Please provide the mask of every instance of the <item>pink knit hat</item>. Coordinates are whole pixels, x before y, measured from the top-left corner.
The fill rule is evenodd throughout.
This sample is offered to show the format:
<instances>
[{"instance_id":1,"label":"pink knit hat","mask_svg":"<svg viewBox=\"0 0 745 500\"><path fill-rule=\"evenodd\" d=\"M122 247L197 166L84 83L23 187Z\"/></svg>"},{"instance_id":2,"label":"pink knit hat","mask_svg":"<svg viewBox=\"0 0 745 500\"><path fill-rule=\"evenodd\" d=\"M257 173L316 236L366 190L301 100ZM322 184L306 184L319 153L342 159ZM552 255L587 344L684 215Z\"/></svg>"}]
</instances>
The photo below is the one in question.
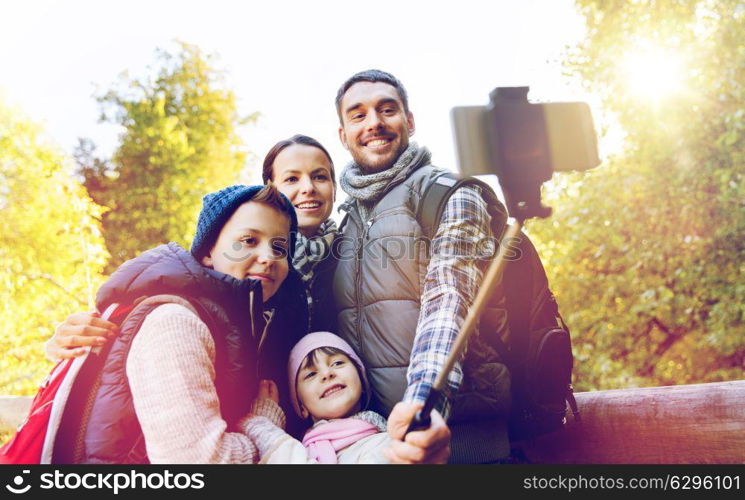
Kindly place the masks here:
<instances>
[{"instance_id":1,"label":"pink knit hat","mask_svg":"<svg viewBox=\"0 0 745 500\"><path fill-rule=\"evenodd\" d=\"M324 347L332 347L343 351L356 365L361 376L365 400L362 409L366 409L369 404L371 395L369 384L364 366L362 362L352 347L345 341L338 336L329 332L322 331L310 333L305 336L294 346L289 355L288 370L289 382L291 401L297 414L302 417L299 400L297 394L297 376L302 362L308 354L316 349Z\"/></svg>"}]
</instances>

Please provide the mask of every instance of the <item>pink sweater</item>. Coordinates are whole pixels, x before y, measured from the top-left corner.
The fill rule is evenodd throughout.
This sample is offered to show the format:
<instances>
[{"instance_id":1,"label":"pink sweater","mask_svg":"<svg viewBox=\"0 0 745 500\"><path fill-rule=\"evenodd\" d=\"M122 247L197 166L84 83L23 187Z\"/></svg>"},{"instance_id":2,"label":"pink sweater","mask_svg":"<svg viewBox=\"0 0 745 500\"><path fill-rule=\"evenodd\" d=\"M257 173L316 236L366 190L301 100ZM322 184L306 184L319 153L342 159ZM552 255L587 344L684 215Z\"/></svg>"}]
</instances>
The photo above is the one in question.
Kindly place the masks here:
<instances>
[{"instance_id":1,"label":"pink sweater","mask_svg":"<svg viewBox=\"0 0 745 500\"><path fill-rule=\"evenodd\" d=\"M227 432L227 424L221 417L215 383L215 345L209 330L199 317L185 307L175 304L166 304L156 308L148 315L133 342L127 362L127 374L133 397L135 410L144 434L148 456L152 463L255 463L258 459L258 450L247 434L245 425L240 426L244 432ZM280 427L284 427L283 416L271 412L264 414Z\"/></svg>"}]
</instances>

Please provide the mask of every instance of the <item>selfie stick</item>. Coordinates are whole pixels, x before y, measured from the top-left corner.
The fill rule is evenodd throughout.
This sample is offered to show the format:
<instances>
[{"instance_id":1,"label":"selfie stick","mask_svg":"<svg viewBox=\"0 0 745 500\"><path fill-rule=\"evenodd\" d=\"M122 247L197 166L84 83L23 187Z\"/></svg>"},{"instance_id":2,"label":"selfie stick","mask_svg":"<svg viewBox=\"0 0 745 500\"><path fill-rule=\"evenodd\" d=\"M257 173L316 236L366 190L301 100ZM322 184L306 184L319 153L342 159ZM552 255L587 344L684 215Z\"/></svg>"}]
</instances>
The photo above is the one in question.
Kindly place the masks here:
<instances>
[{"instance_id":1,"label":"selfie stick","mask_svg":"<svg viewBox=\"0 0 745 500\"><path fill-rule=\"evenodd\" d=\"M443 368L438 375L430 391L423 408L417 412L406 431L406 435L412 431L427 429L431 423L431 411L439 400L446 383L448 375L461 356L467 344L468 338L473 334L478 320L487 304L493 289L502 273L506 261L505 257L511 241L516 238L522 229L523 223L519 218L515 223L508 227L501 243L497 256L491 263L486 272L481 286L472 306L467 315L464 323Z\"/></svg>"}]
</instances>

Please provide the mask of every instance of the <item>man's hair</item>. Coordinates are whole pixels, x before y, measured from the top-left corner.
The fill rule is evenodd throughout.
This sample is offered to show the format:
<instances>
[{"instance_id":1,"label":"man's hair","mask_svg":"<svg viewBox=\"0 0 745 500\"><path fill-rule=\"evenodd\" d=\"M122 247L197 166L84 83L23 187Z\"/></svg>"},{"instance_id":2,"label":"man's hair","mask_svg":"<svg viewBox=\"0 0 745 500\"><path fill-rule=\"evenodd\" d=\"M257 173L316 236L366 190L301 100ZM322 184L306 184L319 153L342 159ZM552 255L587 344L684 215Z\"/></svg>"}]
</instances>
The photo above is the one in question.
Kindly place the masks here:
<instances>
[{"instance_id":1,"label":"man's hair","mask_svg":"<svg viewBox=\"0 0 745 500\"><path fill-rule=\"evenodd\" d=\"M336 186L334 165L329 153L320 142L313 138L302 134L297 134L290 138L280 141L274 145L266 155L264 159L262 173L262 179L265 184L269 183L273 177L273 166L276 158L282 150L292 145L298 144L317 148L326 156L329 162L330 172L332 179L332 183Z\"/></svg>"},{"instance_id":2,"label":"man's hair","mask_svg":"<svg viewBox=\"0 0 745 500\"><path fill-rule=\"evenodd\" d=\"M286 215L291 222L294 210L294 208L291 204L279 191L273 183L270 180L262 189L257 192L255 196L247 201L259 202L276 209Z\"/></svg>"},{"instance_id":3,"label":"man's hair","mask_svg":"<svg viewBox=\"0 0 745 500\"><path fill-rule=\"evenodd\" d=\"M342 117L341 102L345 93L355 84L361 82L366 82L375 83L380 82L388 84L395 88L403 104L405 113L409 113L408 98L407 93L402 83L396 77L389 73L375 69L370 69L358 73L346 80L338 90L335 101L340 123L343 123Z\"/></svg>"}]
</instances>

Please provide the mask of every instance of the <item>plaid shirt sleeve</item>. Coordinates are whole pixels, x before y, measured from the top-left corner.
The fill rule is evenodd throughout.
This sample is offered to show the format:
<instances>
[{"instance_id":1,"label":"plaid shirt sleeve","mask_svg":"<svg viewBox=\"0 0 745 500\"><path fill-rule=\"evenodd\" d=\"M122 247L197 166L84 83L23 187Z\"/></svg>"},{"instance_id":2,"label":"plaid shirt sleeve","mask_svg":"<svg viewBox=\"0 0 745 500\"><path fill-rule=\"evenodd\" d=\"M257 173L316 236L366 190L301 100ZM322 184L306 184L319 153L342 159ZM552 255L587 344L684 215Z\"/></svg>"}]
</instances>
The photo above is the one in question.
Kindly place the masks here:
<instances>
[{"instance_id":1,"label":"plaid shirt sleeve","mask_svg":"<svg viewBox=\"0 0 745 500\"><path fill-rule=\"evenodd\" d=\"M480 259L476 258L479 249L486 250L478 244L491 236L490 219L486 204L481 195L481 189L475 186L465 186L456 190L447 202L443 215L431 246L431 256L424 283L419 317L407 375L407 389L404 396L404 402L424 402L438 374L442 369L473 301L483 277L483 271L479 265ZM450 374L444 396L436 408L446 419L449 415L452 402L462 381L462 370L459 362Z\"/></svg>"}]
</instances>

